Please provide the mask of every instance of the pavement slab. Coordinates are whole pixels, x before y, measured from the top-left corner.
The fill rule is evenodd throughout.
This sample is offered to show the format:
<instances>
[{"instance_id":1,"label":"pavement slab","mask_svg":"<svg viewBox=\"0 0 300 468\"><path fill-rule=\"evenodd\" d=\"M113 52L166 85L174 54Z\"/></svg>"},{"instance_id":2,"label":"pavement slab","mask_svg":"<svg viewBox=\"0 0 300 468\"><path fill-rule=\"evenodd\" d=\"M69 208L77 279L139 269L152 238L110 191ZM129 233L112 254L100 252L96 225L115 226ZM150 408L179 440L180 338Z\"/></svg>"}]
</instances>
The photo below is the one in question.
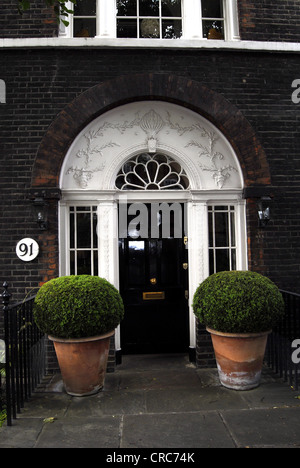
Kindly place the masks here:
<instances>
[{"instance_id":1,"label":"pavement slab","mask_svg":"<svg viewBox=\"0 0 300 468\"><path fill-rule=\"evenodd\" d=\"M114 454L130 450L140 451L162 449L192 449L196 455L199 448L283 447L300 448L300 401L296 392L268 369L264 368L260 387L249 391L236 391L227 389L220 384L216 369L197 369L195 365L189 362L187 355L140 355L136 356L124 356L122 364L112 373L107 374L104 389L96 395L80 398L66 395L60 375L47 376L10 427L4 426L0 429L0 448L102 448Z\"/></svg>"}]
</instances>

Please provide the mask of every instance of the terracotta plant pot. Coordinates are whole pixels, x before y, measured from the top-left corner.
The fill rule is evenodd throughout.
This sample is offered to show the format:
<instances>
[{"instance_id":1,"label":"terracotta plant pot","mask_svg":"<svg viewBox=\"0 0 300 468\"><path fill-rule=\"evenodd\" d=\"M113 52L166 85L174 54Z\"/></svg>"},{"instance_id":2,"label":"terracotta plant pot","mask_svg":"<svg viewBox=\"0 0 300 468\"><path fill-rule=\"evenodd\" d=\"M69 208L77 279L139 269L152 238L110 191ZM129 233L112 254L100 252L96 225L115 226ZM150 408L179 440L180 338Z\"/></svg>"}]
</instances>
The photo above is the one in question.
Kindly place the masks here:
<instances>
[{"instance_id":1,"label":"terracotta plant pot","mask_svg":"<svg viewBox=\"0 0 300 468\"><path fill-rule=\"evenodd\" d=\"M223 333L207 328L207 330L211 335L216 358L220 381L222 385L228 388L236 390L249 390L259 386L261 378L261 374L267 341L269 332L243 334Z\"/></svg>"},{"instance_id":2,"label":"terracotta plant pot","mask_svg":"<svg viewBox=\"0 0 300 468\"><path fill-rule=\"evenodd\" d=\"M104 335L87 338L77 339L61 339L49 336L49 340L53 341L64 384L66 392L73 396L85 396L94 394L98 392L103 388L105 379L110 343L110 339L114 334L114 330Z\"/></svg>"}]
</instances>

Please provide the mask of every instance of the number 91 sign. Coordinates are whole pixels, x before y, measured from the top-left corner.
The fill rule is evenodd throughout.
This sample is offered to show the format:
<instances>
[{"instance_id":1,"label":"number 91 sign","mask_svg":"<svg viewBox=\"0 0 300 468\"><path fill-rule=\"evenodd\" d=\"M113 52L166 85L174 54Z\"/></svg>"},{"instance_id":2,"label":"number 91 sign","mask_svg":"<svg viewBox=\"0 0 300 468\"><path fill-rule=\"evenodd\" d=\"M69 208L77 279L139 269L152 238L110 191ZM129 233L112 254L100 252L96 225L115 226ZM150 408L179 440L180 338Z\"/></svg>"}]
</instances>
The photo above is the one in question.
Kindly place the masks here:
<instances>
[{"instance_id":1,"label":"number 91 sign","mask_svg":"<svg viewBox=\"0 0 300 468\"><path fill-rule=\"evenodd\" d=\"M19 258L23 261L28 262L33 260L38 256L39 252L39 247L38 243L34 240L30 238L25 238L21 240L17 243L16 249L16 253Z\"/></svg>"}]
</instances>

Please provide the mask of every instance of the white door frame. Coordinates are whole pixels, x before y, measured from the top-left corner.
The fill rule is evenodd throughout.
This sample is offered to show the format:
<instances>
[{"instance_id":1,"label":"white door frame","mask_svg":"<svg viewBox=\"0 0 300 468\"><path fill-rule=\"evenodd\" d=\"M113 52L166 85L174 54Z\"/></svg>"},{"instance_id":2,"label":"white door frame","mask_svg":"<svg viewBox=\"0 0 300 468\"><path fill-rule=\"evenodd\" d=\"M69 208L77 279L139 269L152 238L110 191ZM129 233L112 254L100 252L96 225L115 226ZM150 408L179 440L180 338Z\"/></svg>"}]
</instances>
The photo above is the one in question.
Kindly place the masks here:
<instances>
[{"instance_id":1,"label":"white door frame","mask_svg":"<svg viewBox=\"0 0 300 468\"><path fill-rule=\"evenodd\" d=\"M188 236L189 294L189 315L190 337L190 348L196 348L196 322L192 307L193 296L197 287L209 274L208 217L208 207L212 204L231 205L235 206L236 219L235 228L235 233L237 241L236 266L238 270L247 270L247 245L245 211L245 203L239 190L232 190L215 193L203 193L203 191L194 191L166 192L156 191L134 192L105 191L97 193L69 193L64 193L59 207L60 227L61 234L60 239L60 275L70 274L69 266L68 245L69 228L68 223L69 206L98 206L98 275L107 279L119 289L118 206L119 202L128 203L149 203L153 202L186 203L187 207L188 222L187 226ZM116 331L116 350L121 350L120 326Z\"/></svg>"},{"instance_id":2,"label":"white door frame","mask_svg":"<svg viewBox=\"0 0 300 468\"><path fill-rule=\"evenodd\" d=\"M209 275L208 205L235 205L236 222L235 231L237 244L236 259L236 269L247 269L247 247L245 202L242 198L244 184L242 172L238 159L233 148L223 134L210 122L203 117L188 109L174 104L160 101L144 101L131 103L111 110L92 121L80 132L67 152L61 171L60 185L62 196L59 206L59 237L60 275L70 274L69 257L69 206L97 206L98 216L98 274L119 288L118 207L118 202L126 197L127 202L150 203L154 201L171 203L178 202L187 204L188 220L190 339L190 348L196 348L196 324L191 304L196 287ZM190 186L189 190L154 190L120 191L115 188L115 179L124 162L144 152L155 152L168 155L180 164L189 178ZM120 350L120 326L116 334L116 349Z\"/></svg>"}]
</instances>

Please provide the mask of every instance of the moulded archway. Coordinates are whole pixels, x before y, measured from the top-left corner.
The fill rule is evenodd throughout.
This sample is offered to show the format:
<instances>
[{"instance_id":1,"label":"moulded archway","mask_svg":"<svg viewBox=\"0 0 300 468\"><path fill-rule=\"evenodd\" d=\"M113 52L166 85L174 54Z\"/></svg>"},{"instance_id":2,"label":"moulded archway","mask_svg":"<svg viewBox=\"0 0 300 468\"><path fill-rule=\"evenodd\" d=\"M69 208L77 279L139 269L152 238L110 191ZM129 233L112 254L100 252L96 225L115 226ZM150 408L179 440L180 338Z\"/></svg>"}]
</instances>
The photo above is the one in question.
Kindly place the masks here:
<instances>
[{"instance_id":1,"label":"moulded archway","mask_svg":"<svg viewBox=\"0 0 300 468\"><path fill-rule=\"evenodd\" d=\"M203 116L214 124L224 135L232 146L239 161L246 187L254 185L271 185L270 171L265 153L252 127L240 111L220 94L215 92L198 82L183 77L161 74L142 74L140 75L122 76L95 86L89 89L74 100L59 114L47 131L39 147L32 174L32 188L58 188L61 169L65 156L73 142L83 128L100 115L114 108L129 102L145 100L156 100L172 102L191 109Z\"/></svg>"},{"instance_id":2,"label":"moulded archway","mask_svg":"<svg viewBox=\"0 0 300 468\"><path fill-rule=\"evenodd\" d=\"M197 286L209 273L208 201L235 206L236 224L236 236L239 240L236 252L238 269L247 268L245 206L242 194L242 188L260 184L270 184L270 175L266 156L251 126L239 110L222 96L199 83L182 77L156 74L144 74L132 76L124 76L96 86L88 90L73 101L59 114L46 133L40 145L33 170L32 189L61 189L63 194L60 204L60 274L70 274L69 231L70 207L79 203L82 207L86 203L96 209L98 220L98 243L97 247L98 269L97 274L106 278L117 286L119 281L118 252L118 209L115 182L117 175L125 162L143 152L166 154L179 163L186 173L190 183L189 191L164 193L163 200L186 200L188 206L189 254L189 294L191 299ZM190 306L190 346L195 348L195 319ZM149 201L149 192L130 194L132 200ZM161 190L150 195L151 200L161 200ZM120 346L120 337L117 333L117 347Z\"/></svg>"},{"instance_id":3,"label":"moulded archway","mask_svg":"<svg viewBox=\"0 0 300 468\"><path fill-rule=\"evenodd\" d=\"M132 165L136 156L146 151L150 154L161 153L176 161L187 175L189 182L189 190L243 189L244 184L242 171L237 157L231 145L221 132L208 120L196 113L184 107L164 101L150 100L133 102L115 108L101 115L88 124L78 135L68 150L61 169L60 187L64 192L72 190L82 190L99 191L116 189L115 183L118 171L126 161L131 159ZM137 176L133 171L132 176Z\"/></svg>"},{"instance_id":4,"label":"moulded archway","mask_svg":"<svg viewBox=\"0 0 300 468\"><path fill-rule=\"evenodd\" d=\"M238 238L238 246L229 244L225 254L232 251L236 261L233 267L246 268L245 213L242 192L244 185L243 175L239 160L232 146L224 135L212 122L190 109L163 100L139 100L113 108L95 118L79 132L66 153L61 169L59 186L62 192L60 207L60 274L78 274L81 265L74 260L75 256L85 250L89 258L96 258L97 266L91 273L100 275L119 287L121 278L119 264L118 244L120 239L118 207L123 203L137 202L141 204L157 203L184 204L186 211L188 242L188 282L187 297L192 298L196 287L209 273L208 207L214 203L225 207L227 220L234 218L234 234L232 238ZM157 173L161 164L167 172L175 163L177 174L184 175L184 184L180 187L175 185L175 189L166 190L159 184L150 184L151 188L134 190L131 184L126 192L115 184L123 169L124 179L127 174L124 165L129 164L132 169L127 172L133 176L141 176L147 165L139 159L142 154L144 161L155 161ZM84 237L84 247L74 245L75 234L68 235L77 224L72 222L88 214L88 226L93 225L93 218L97 216L97 240L88 227L91 240L88 247ZM195 348L195 320L190 301L189 316L190 348ZM119 331L116 336L117 349L121 348ZM178 264L176 271L182 270L182 264ZM181 249L184 240L181 236Z\"/></svg>"}]
</instances>

